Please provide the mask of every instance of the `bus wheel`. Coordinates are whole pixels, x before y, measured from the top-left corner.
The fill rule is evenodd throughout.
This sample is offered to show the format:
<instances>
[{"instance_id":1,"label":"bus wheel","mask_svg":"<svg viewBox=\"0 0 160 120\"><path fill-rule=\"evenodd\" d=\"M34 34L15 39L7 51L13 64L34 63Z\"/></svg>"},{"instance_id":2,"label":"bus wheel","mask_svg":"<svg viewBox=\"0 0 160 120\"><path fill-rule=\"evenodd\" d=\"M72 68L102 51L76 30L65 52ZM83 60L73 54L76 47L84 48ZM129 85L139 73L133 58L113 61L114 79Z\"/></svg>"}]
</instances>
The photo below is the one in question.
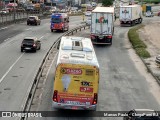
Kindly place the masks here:
<instances>
[{"instance_id":1,"label":"bus wheel","mask_svg":"<svg viewBox=\"0 0 160 120\"><path fill-rule=\"evenodd\" d=\"M53 32L53 29L51 29L51 32Z\"/></svg>"}]
</instances>

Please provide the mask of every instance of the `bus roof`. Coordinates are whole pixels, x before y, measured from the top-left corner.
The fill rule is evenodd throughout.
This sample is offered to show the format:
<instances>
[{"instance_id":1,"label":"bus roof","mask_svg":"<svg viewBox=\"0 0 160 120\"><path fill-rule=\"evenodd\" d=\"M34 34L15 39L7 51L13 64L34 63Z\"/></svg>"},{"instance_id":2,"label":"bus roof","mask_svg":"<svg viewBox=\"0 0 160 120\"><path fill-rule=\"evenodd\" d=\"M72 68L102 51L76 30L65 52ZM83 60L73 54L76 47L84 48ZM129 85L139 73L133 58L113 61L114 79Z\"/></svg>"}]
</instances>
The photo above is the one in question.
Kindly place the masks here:
<instances>
[{"instance_id":1,"label":"bus roof","mask_svg":"<svg viewBox=\"0 0 160 120\"><path fill-rule=\"evenodd\" d=\"M97 58L92 44L91 39L82 37L68 36L63 36L61 39L59 51L57 62L57 65L61 63L76 64L81 64L97 66L99 69L99 64Z\"/></svg>"}]
</instances>

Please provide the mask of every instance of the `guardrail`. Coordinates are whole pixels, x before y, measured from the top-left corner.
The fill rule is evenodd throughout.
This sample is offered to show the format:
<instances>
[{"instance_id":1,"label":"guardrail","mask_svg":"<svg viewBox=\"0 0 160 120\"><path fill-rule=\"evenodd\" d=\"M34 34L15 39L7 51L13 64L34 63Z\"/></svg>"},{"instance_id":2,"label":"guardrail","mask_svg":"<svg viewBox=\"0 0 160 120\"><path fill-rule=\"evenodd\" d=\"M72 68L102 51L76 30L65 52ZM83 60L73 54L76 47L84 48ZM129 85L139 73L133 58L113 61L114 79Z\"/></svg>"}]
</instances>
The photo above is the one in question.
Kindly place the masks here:
<instances>
[{"instance_id":1,"label":"guardrail","mask_svg":"<svg viewBox=\"0 0 160 120\"><path fill-rule=\"evenodd\" d=\"M38 70L37 74L36 74L34 79L30 87L29 88L28 92L24 101L24 103L22 107L21 113L28 113L30 109L32 101L33 101L34 95L36 91L37 86L41 77L43 76L43 72L47 63L48 60L50 60L50 56L53 52L55 49L59 49L59 47L60 41L62 36L68 36L72 35L77 32L82 30L83 29L90 28L90 26L82 25L84 26L80 26L73 29L67 32L66 32L57 39L50 48L49 50L42 61L42 62ZM22 117L20 118L18 119L20 120L27 120L27 117Z\"/></svg>"}]
</instances>

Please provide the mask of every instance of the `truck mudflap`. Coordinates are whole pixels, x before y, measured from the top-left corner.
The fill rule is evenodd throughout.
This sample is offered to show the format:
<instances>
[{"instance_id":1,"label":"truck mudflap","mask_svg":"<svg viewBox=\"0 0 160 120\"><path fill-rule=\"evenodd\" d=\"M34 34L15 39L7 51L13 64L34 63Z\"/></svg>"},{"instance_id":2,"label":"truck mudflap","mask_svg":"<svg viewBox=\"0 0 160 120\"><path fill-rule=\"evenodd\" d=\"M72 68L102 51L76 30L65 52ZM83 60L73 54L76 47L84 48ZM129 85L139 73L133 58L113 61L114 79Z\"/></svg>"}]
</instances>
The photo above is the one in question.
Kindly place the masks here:
<instances>
[{"instance_id":1,"label":"truck mudflap","mask_svg":"<svg viewBox=\"0 0 160 120\"><path fill-rule=\"evenodd\" d=\"M91 39L93 44L108 44L112 45L112 36L111 35L105 36L101 35L103 36L99 35L100 36L91 35Z\"/></svg>"}]
</instances>

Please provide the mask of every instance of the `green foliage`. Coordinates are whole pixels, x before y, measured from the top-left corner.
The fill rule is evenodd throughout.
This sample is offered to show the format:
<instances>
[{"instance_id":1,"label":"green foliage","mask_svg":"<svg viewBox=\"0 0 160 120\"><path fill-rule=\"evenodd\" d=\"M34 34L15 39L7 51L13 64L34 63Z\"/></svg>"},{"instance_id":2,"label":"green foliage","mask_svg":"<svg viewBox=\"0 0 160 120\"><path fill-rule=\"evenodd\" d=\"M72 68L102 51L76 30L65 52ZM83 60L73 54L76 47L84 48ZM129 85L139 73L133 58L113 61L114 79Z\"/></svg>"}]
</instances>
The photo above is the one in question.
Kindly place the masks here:
<instances>
[{"instance_id":1,"label":"green foliage","mask_svg":"<svg viewBox=\"0 0 160 120\"><path fill-rule=\"evenodd\" d=\"M128 33L128 37L130 41L131 42L133 47L136 51L136 52L140 57L145 58L146 58L150 57L150 55L148 51L146 49L147 47L144 42L140 40L139 35L137 32L137 30L143 27L144 27L144 25L140 25L138 26L137 26L133 28L130 29Z\"/></svg>"},{"instance_id":2,"label":"green foliage","mask_svg":"<svg viewBox=\"0 0 160 120\"><path fill-rule=\"evenodd\" d=\"M145 58L149 58L150 57L150 53L144 48L136 48L136 50L135 48L136 52L140 57Z\"/></svg>"},{"instance_id":3,"label":"green foliage","mask_svg":"<svg viewBox=\"0 0 160 120\"><path fill-rule=\"evenodd\" d=\"M102 5L107 7L108 6L114 5L113 4L113 0L102 0Z\"/></svg>"},{"instance_id":4,"label":"green foliage","mask_svg":"<svg viewBox=\"0 0 160 120\"><path fill-rule=\"evenodd\" d=\"M158 0L143 0L143 2L150 3L159 3L160 1ZM141 0L138 1L141 2Z\"/></svg>"}]
</instances>

